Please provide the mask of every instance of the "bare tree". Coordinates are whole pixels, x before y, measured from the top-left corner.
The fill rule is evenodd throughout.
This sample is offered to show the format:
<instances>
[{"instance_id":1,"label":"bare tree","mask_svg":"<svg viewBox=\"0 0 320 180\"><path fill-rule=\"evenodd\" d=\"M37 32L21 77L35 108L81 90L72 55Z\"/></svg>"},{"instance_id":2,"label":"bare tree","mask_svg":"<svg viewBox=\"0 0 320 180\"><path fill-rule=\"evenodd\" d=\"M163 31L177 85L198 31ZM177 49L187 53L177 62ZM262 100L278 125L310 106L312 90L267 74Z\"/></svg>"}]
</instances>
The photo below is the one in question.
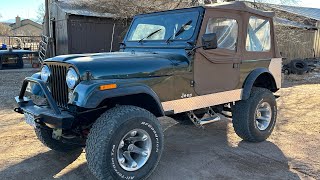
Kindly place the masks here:
<instances>
[{"instance_id":1,"label":"bare tree","mask_svg":"<svg viewBox=\"0 0 320 180\"><path fill-rule=\"evenodd\" d=\"M44 3L42 3L38 6L37 13L37 22L42 23L43 23L44 18L45 14L45 8Z\"/></svg>"},{"instance_id":2,"label":"bare tree","mask_svg":"<svg viewBox=\"0 0 320 180\"><path fill-rule=\"evenodd\" d=\"M0 36L7 36L11 34L11 28L8 26L2 23L0 23Z\"/></svg>"},{"instance_id":3,"label":"bare tree","mask_svg":"<svg viewBox=\"0 0 320 180\"><path fill-rule=\"evenodd\" d=\"M153 12L186 7L194 6L204 4L208 4L216 2L216 0L70 0L67 2L86 7L91 8L99 12L108 13L112 13L117 15L122 18L130 18L137 14Z\"/></svg>"},{"instance_id":4,"label":"bare tree","mask_svg":"<svg viewBox=\"0 0 320 180\"><path fill-rule=\"evenodd\" d=\"M112 13L117 15L122 18L129 18L137 14L142 13L146 13L156 11L165 10L175 8L179 6L180 1L176 2L172 2L169 0L134 0L136 1L130 0L79 0L75 2L84 6L85 6L89 7L101 12Z\"/></svg>"},{"instance_id":5,"label":"bare tree","mask_svg":"<svg viewBox=\"0 0 320 180\"><path fill-rule=\"evenodd\" d=\"M3 23L0 23L0 36L6 36L10 35L11 32L11 28L7 25ZM0 13L0 18L2 18L2 16Z\"/></svg>"}]
</instances>

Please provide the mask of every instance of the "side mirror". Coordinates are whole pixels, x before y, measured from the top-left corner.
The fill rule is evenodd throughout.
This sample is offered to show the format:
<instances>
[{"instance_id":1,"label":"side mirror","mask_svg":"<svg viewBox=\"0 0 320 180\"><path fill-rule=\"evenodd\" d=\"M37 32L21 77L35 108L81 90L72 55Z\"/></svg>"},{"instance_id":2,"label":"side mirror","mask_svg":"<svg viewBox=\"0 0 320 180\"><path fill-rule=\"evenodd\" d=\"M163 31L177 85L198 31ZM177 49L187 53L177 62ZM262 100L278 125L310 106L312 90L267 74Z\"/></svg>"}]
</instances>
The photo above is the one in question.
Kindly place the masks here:
<instances>
[{"instance_id":1,"label":"side mirror","mask_svg":"<svg viewBox=\"0 0 320 180\"><path fill-rule=\"evenodd\" d=\"M216 49L218 44L217 39L216 33L212 33L208 34L204 34L202 37L202 45L204 50L211 49Z\"/></svg>"}]
</instances>

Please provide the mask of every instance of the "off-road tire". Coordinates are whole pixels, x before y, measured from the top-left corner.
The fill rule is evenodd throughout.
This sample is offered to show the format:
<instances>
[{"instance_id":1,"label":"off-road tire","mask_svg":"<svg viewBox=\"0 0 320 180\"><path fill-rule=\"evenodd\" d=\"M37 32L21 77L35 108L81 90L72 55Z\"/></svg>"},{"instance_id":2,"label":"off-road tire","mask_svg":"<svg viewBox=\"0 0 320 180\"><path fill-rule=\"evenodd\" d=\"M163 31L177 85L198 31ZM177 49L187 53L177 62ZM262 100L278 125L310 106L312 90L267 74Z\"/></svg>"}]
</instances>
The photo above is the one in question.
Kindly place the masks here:
<instances>
[{"instance_id":1,"label":"off-road tire","mask_svg":"<svg viewBox=\"0 0 320 180\"><path fill-rule=\"evenodd\" d=\"M106 111L100 116L93 125L88 136L86 147L86 157L89 169L95 175L97 179L145 179L154 171L160 159L163 148L163 132L160 124L157 118L147 110L133 106L118 106ZM122 168L117 160L117 151L121 140L125 134L134 129L142 129L148 133L152 142L152 148L149 159L147 161L141 168L135 171L127 171Z\"/></svg>"},{"instance_id":2,"label":"off-road tire","mask_svg":"<svg viewBox=\"0 0 320 180\"><path fill-rule=\"evenodd\" d=\"M271 91L267 89L263 88L259 88L253 87L250 97L246 100L242 100L237 102L233 108L233 126L236 133L241 138L246 141L253 142L260 142L266 140L271 134L274 128L276 122L277 112L277 107L275 98ZM257 127L255 113L256 115L256 110L260 102L266 102L270 104L272 113L271 120L269 125L266 130L261 130Z\"/></svg>"},{"instance_id":3,"label":"off-road tire","mask_svg":"<svg viewBox=\"0 0 320 180\"><path fill-rule=\"evenodd\" d=\"M81 149L81 146L76 145L72 144L67 144L60 141L52 138L52 132L54 132L50 129L38 127L35 128L35 133L38 139L46 146L51 149L55 151L62 152L69 152Z\"/></svg>"}]
</instances>

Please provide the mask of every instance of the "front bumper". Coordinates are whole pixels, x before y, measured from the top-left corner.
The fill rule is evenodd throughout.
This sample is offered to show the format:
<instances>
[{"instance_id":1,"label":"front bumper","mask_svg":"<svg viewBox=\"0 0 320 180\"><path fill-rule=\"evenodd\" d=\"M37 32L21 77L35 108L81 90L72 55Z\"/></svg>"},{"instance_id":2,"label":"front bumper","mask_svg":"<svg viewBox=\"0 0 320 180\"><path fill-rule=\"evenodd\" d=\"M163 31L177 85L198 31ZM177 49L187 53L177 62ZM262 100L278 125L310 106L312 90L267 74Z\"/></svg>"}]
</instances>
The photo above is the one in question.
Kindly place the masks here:
<instances>
[{"instance_id":1,"label":"front bumper","mask_svg":"<svg viewBox=\"0 0 320 180\"><path fill-rule=\"evenodd\" d=\"M43 123L47 126L51 128L53 128L70 129L75 119L73 115L66 111L64 111L58 107L51 94L44 82L42 80L30 77L28 77L24 80L19 96L15 97L18 107L14 109L16 113L17 112L23 114L27 113L28 114L34 117L36 123ZM49 105L50 106L37 106L37 105L33 103L33 101L26 97L24 95L29 82L36 83L41 89Z\"/></svg>"}]
</instances>

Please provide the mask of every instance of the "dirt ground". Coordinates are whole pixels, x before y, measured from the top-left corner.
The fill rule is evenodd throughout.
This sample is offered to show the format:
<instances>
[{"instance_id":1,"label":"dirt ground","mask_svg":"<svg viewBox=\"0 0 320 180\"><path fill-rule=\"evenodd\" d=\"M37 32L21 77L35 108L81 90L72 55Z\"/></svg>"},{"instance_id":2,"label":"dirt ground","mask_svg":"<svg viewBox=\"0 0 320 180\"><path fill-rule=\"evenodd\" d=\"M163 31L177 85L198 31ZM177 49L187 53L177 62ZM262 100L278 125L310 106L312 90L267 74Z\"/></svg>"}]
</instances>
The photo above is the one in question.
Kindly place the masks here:
<instances>
[{"instance_id":1,"label":"dirt ground","mask_svg":"<svg viewBox=\"0 0 320 180\"><path fill-rule=\"evenodd\" d=\"M163 179L248 179L320 179L320 114L319 110L320 104L320 79L320 74L312 73L304 76L290 76L285 78L284 87L278 94L282 96L278 100L278 121L273 134L267 141L255 144L243 142L233 131L231 121L227 119L207 126L203 129L198 129L187 121L179 123L170 118L161 118L160 120L165 130L165 147L160 164L150 178L154 180ZM13 112L14 102L13 98L17 95L24 77L33 74L33 70L28 69L24 70L8 70L0 71L0 179L70 179L74 180L89 179L94 179L87 167L84 152L78 152L70 154L62 154L54 152L45 147L37 140L32 128L23 122L23 116Z\"/></svg>"}]
</instances>

